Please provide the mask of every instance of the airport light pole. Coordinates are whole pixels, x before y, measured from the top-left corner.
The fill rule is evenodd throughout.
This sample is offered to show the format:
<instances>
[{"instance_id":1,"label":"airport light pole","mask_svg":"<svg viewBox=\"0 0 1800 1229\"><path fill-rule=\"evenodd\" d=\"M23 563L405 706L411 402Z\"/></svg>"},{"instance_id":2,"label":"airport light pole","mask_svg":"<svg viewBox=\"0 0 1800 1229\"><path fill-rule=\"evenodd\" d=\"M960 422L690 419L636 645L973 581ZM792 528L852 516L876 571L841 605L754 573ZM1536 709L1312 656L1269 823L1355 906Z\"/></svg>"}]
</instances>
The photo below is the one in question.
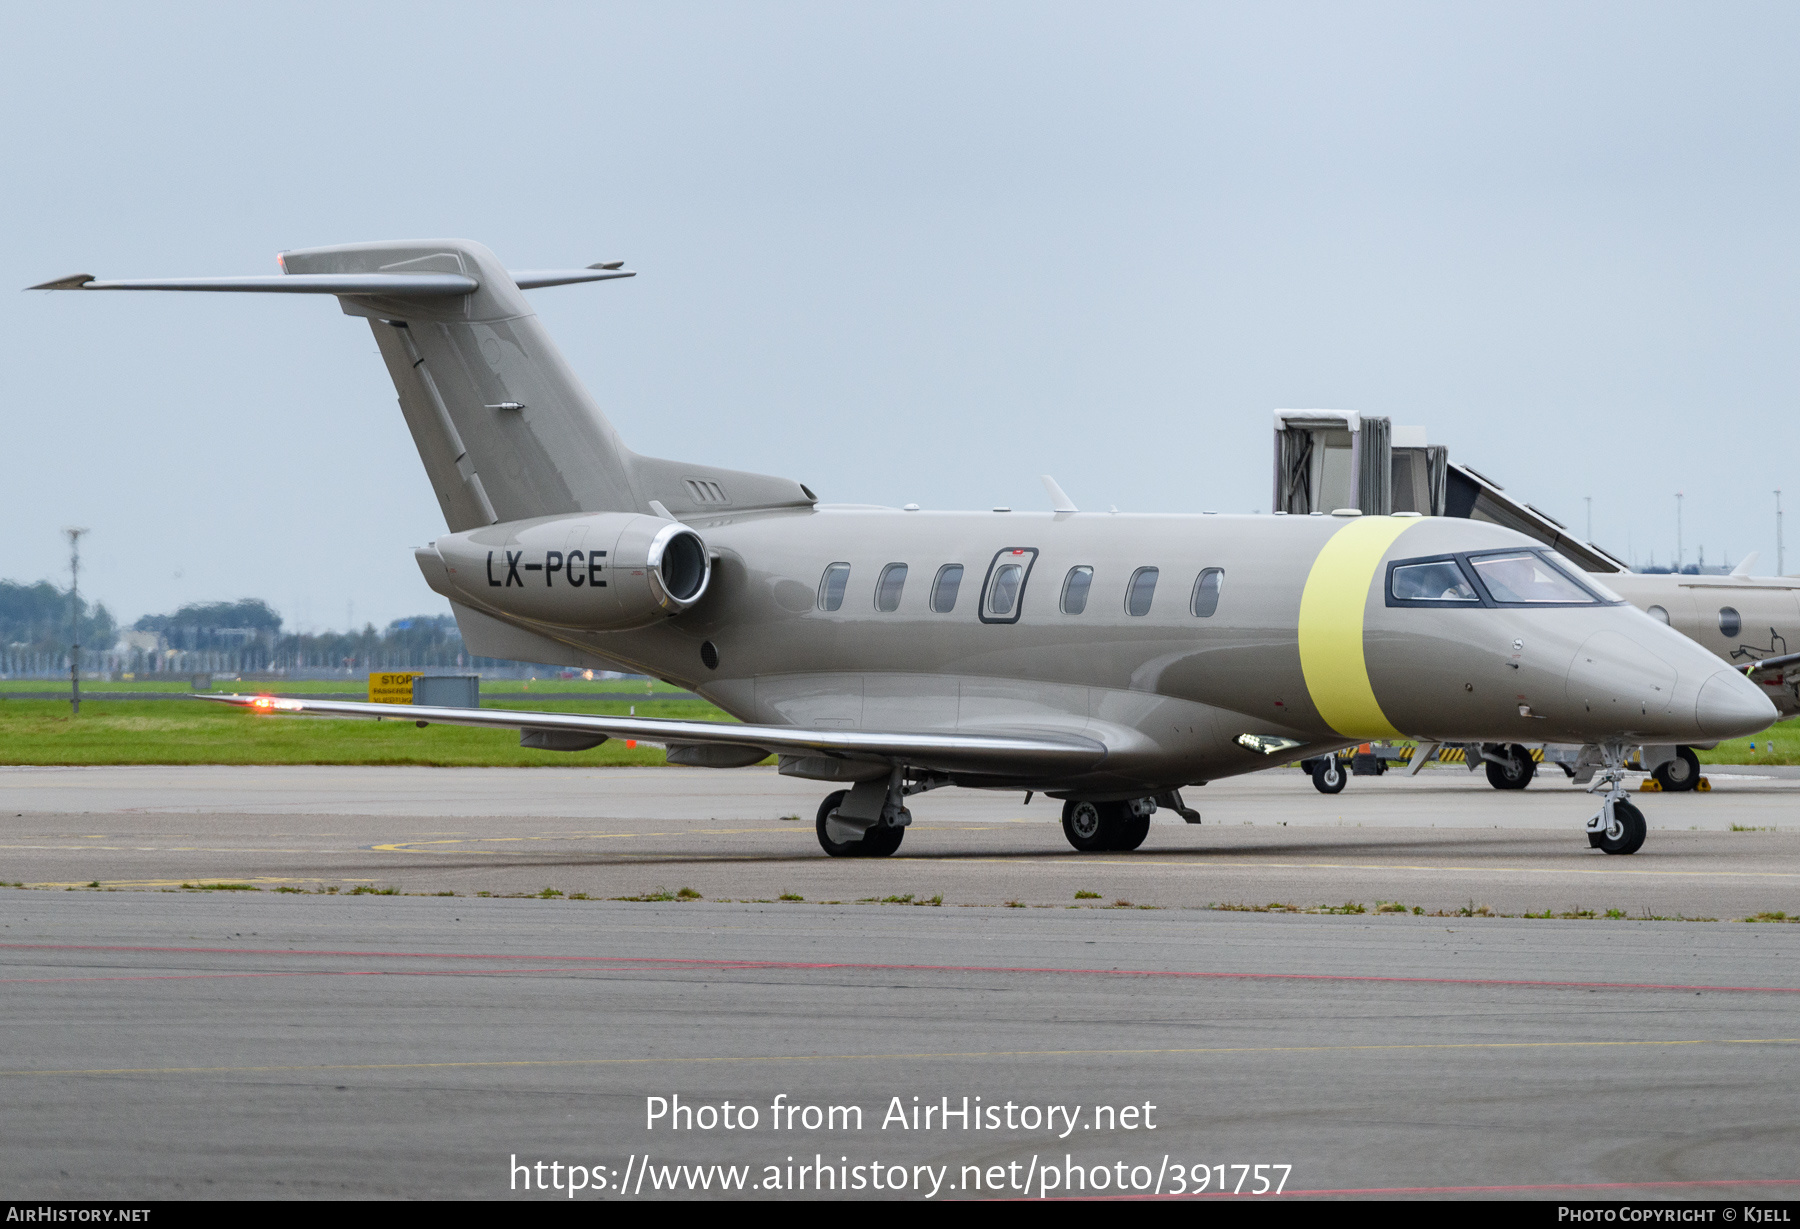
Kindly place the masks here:
<instances>
[{"instance_id":1,"label":"airport light pole","mask_svg":"<svg viewBox=\"0 0 1800 1229\"><path fill-rule=\"evenodd\" d=\"M1587 495L1584 499L1586 507L1586 539L1591 545L1593 540L1592 525L1592 497Z\"/></svg>"},{"instance_id":2,"label":"airport light pole","mask_svg":"<svg viewBox=\"0 0 1800 1229\"><path fill-rule=\"evenodd\" d=\"M64 531L69 537L71 548L71 627L72 635L71 658L72 716L79 716L80 639L79 619L81 606L78 591L79 565L79 538L89 530L82 528L69 528Z\"/></svg>"},{"instance_id":3,"label":"airport light pole","mask_svg":"<svg viewBox=\"0 0 1800 1229\"><path fill-rule=\"evenodd\" d=\"M1780 501L1781 491L1778 489L1774 491L1776 510L1776 524L1777 576L1785 575L1783 541L1783 521Z\"/></svg>"},{"instance_id":4,"label":"airport light pole","mask_svg":"<svg viewBox=\"0 0 1800 1229\"><path fill-rule=\"evenodd\" d=\"M1675 573L1680 575L1684 561L1684 554L1682 524L1682 509L1683 493L1678 491L1675 495L1676 503L1677 531L1677 558L1675 564Z\"/></svg>"}]
</instances>

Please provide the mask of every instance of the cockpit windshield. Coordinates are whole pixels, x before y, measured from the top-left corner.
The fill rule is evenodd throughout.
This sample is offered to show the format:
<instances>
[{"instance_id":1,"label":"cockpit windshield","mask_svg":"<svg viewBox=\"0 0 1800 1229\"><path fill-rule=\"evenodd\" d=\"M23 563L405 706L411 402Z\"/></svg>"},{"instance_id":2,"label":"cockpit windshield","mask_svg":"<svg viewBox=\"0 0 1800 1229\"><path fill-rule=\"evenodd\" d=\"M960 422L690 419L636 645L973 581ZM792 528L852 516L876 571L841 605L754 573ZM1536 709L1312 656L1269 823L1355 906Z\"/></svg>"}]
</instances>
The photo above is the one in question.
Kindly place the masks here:
<instances>
[{"instance_id":1,"label":"cockpit windshield","mask_svg":"<svg viewBox=\"0 0 1800 1229\"><path fill-rule=\"evenodd\" d=\"M1604 585L1592 573L1584 572L1560 553L1552 550L1543 551L1543 554L1565 572L1578 576L1581 584L1607 603L1622 603L1624 599Z\"/></svg>"},{"instance_id":2,"label":"cockpit windshield","mask_svg":"<svg viewBox=\"0 0 1800 1229\"><path fill-rule=\"evenodd\" d=\"M1598 604L1599 599L1534 551L1522 550L1495 554L1472 556L1469 561L1494 601L1505 604L1517 603Z\"/></svg>"},{"instance_id":3,"label":"cockpit windshield","mask_svg":"<svg viewBox=\"0 0 1800 1229\"><path fill-rule=\"evenodd\" d=\"M1530 548L1396 561L1388 571L1388 604L1393 605L1453 606L1596 605L1622 601L1554 552Z\"/></svg>"}]
</instances>

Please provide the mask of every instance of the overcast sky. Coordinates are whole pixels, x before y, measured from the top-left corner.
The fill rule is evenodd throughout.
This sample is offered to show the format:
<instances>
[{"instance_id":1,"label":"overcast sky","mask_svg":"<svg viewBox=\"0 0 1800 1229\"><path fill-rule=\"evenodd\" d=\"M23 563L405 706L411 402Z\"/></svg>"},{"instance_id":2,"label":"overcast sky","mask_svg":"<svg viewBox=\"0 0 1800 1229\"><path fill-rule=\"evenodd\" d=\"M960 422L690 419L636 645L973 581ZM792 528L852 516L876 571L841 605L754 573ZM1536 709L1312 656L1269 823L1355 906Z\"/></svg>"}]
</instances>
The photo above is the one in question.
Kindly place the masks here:
<instances>
[{"instance_id":1,"label":"overcast sky","mask_svg":"<svg viewBox=\"0 0 1800 1229\"><path fill-rule=\"evenodd\" d=\"M639 451L795 477L832 501L1041 508L1046 471L1084 508L1267 511L1273 407L1339 407L1392 416L1565 521L1618 551L1665 560L1675 551L1675 492L1684 491L1687 558L1774 552L1773 498L1796 458L1800 8L1774 4L511 4L383 4L9 5L0 8L1 289L80 271L105 276L272 273L279 249L371 239L462 235L488 244L516 269L626 258L636 280L531 292L542 318L627 440ZM63 526L88 525L83 587L127 619L192 601L258 596L307 629L442 610L408 553L444 528L366 325L316 297L0 293L5 428L0 578L68 581Z\"/></svg>"}]
</instances>

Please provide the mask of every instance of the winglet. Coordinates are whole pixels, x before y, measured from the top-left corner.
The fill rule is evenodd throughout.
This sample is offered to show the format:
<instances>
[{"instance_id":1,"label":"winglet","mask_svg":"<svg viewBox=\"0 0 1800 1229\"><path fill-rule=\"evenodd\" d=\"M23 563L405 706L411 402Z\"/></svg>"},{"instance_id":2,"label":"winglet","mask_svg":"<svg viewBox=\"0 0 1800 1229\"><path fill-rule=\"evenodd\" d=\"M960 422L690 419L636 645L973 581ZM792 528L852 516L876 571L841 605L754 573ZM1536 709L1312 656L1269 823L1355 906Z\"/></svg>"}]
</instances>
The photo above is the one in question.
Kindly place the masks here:
<instances>
[{"instance_id":1,"label":"winglet","mask_svg":"<svg viewBox=\"0 0 1800 1229\"><path fill-rule=\"evenodd\" d=\"M1758 561L1760 552L1752 551L1742 559L1738 565L1732 569L1730 576L1747 578L1753 575L1752 570Z\"/></svg>"},{"instance_id":2,"label":"winglet","mask_svg":"<svg viewBox=\"0 0 1800 1229\"><path fill-rule=\"evenodd\" d=\"M1042 474L1041 479L1052 501L1053 511L1060 513L1072 513L1080 511L1051 476Z\"/></svg>"}]
</instances>

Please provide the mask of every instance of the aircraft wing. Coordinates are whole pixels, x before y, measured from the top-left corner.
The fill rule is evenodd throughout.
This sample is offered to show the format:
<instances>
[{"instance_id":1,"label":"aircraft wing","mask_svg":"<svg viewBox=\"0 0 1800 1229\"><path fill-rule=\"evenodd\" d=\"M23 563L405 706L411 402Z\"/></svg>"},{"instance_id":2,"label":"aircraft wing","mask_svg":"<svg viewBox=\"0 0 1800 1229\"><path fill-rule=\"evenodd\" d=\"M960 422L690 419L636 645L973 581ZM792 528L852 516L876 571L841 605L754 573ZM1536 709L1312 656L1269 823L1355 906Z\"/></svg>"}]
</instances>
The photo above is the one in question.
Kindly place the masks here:
<instances>
[{"instance_id":1,"label":"aircraft wing","mask_svg":"<svg viewBox=\"0 0 1800 1229\"><path fill-rule=\"evenodd\" d=\"M1790 653L1777 656L1761 658L1747 665L1738 667L1749 675L1769 670L1782 669L1800 663L1800 653Z\"/></svg>"},{"instance_id":2,"label":"aircraft wing","mask_svg":"<svg viewBox=\"0 0 1800 1229\"><path fill-rule=\"evenodd\" d=\"M1104 743L1080 734L1049 731L1025 733L921 733L796 727L517 710L402 705L233 694L193 696L272 714L373 718L639 740L659 745L706 745L736 748L760 748L767 753L826 756L867 760L888 760L931 769L1014 775L1059 774L1093 768L1107 754Z\"/></svg>"}]
</instances>

